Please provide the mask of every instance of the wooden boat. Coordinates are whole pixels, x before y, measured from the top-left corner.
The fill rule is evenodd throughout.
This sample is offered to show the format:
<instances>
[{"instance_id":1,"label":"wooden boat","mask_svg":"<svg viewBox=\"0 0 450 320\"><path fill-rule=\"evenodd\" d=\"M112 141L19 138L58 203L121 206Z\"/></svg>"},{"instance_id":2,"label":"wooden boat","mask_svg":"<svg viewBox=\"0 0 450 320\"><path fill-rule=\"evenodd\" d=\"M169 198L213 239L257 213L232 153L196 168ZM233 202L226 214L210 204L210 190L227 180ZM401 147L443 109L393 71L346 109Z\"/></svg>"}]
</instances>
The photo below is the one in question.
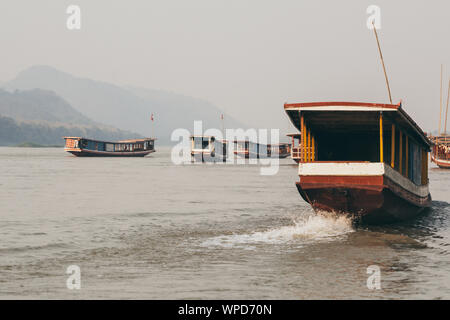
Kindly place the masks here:
<instances>
[{"instance_id":1,"label":"wooden boat","mask_svg":"<svg viewBox=\"0 0 450 320\"><path fill-rule=\"evenodd\" d=\"M444 134L439 136L434 137L430 137L430 139L433 143L431 155L431 161L435 163L439 168L450 169L450 135Z\"/></svg>"},{"instance_id":2,"label":"wooden boat","mask_svg":"<svg viewBox=\"0 0 450 320\"><path fill-rule=\"evenodd\" d=\"M299 133L291 133L286 135L292 139L291 148L291 158L297 163L299 163L301 158L301 149L302 151L301 142L301 134Z\"/></svg>"},{"instance_id":3,"label":"wooden boat","mask_svg":"<svg viewBox=\"0 0 450 320\"><path fill-rule=\"evenodd\" d=\"M64 150L76 156L87 157L142 157L154 152L155 152L154 145L155 138L134 139L130 140L124 140L113 142L90 139L79 137L64 137L65 141L65 146Z\"/></svg>"},{"instance_id":4,"label":"wooden boat","mask_svg":"<svg viewBox=\"0 0 450 320\"><path fill-rule=\"evenodd\" d=\"M290 155L291 145L288 143L279 143L277 144L268 144L267 147L267 157L274 158L276 157L282 159L280 158L285 158L289 156Z\"/></svg>"},{"instance_id":5,"label":"wooden boat","mask_svg":"<svg viewBox=\"0 0 450 320\"><path fill-rule=\"evenodd\" d=\"M227 140L219 140L212 136L194 135L190 137L191 141L191 161L206 162L225 162L227 157Z\"/></svg>"},{"instance_id":6,"label":"wooden boat","mask_svg":"<svg viewBox=\"0 0 450 320\"><path fill-rule=\"evenodd\" d=\"M246 158L258 159L263 158L287 158L290 154L290 144L286 143L270 144L262 144L254 142L247 140L234 140L234 154L241 157Z\"/></svg>"},{"instance_id":7,"label":"wooden boat","mask_svg":"<svg viewBox=\"0 0 450 320\"><path fill-rule=\"evenodd\" d=\"M427 156L430 149L430 141L419 127L404 110L401 104L387 104L348 102L315 102L305 103L284 104L284 108L291 121L301 134L301 145L299 172L300 181L296 183L300 195L316 210L330 211L354 217L365 223L384 223L408 219L420 213L432 203L428 185L428 165Z\"/></svg>"},{"instance_id":8,"label":"wooden boat","mask_svg":"<svg viewBox=\"0 0 450 320\"><path fill-rule=\"evenodd\" d=\"M260 158L263 149L264 147L267 151L267 145L263 145L247 140L234 140L234 154L240 157L247 158L254 158L252 159Z\"/></svg>"},{"instance_id":9,"label":"wooden boat","mask_svg":"<svg viewBox=\"0 0 450 320\"><path fill-rule=\"evenodd\" d=\"M444 122L444 132L445 133L441 134L441 128L443 108L442 83L443 65L441 65L441 75L440 98L440 108L438 132L438 136L432 137L431 135L430 139L433 143L431 155L431 161L435 163L441 168L450 169L450 137L447 133L447 127L448 111L450 96L450 81L449 79L447 98L446 108Z\"/></svg>"}]
</instances>

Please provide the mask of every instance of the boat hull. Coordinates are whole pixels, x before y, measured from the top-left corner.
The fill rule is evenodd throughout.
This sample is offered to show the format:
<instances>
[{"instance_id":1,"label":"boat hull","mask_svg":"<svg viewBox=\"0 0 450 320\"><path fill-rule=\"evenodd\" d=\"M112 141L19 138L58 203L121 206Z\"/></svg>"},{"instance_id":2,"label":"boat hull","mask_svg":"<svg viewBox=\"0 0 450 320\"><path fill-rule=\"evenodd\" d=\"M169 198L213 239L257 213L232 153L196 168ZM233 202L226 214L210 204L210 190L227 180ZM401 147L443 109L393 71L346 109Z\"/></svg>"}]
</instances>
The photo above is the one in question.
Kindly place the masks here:
<instances>
[{"instance_id":1,"label":"boat hull","mask_svg":"<svg viewBox=\"0 0 450 320\"><path fill-rule=\"evenodd\" d=\"M67 149L67 148L64 150L78 157L143 157L151 153L155 152L155 150L138 151L132 152L114 152L98 151L82 149Z\"/></svg>"},{"instance_id":2,"label":"boat hull","mask_svg":"<svg viewBox=\"0 0 450 320\"><path fill-rule=\"evenodd\" d=\"M377 175L300 175L300 182L296 183L297 189L304 200L312 205L315 210L320 210L349 216L364 224L381 224L397 222L412 219L421 213L431 205L431 197L428 191L428 186L418 186L412 190L402 181L397 180L395 175L390 171Z\"/></svg>"},{"instance_id":3,"label":"boat hull","mask_svg":"<svg viewBox=\"0 0 450 320\"><path fill-rule=\"evenodd\" d=\"M438 159L436 159L433 155L431 158L431 161L435 163L439 168L446 169L450 169L450 160Z\"/></svg>"}]
</instances>

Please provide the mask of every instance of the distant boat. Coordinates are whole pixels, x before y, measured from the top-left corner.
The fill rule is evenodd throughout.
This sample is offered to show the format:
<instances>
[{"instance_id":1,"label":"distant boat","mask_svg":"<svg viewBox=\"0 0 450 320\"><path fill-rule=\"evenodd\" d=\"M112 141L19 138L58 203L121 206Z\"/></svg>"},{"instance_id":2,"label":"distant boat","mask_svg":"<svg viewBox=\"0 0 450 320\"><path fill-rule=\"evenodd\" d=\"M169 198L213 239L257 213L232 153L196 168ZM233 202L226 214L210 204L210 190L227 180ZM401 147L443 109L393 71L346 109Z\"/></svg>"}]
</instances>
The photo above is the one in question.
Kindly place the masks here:
<instances>
[{"instance_id":1,"label":"distant boat","mask_svg":"<svg viewBox=\"0 0 450 320\"><path fill-rule=\"evenodd\" d=\"M355 217L366 223L385 223L409 219L418 214L431 205L431 197L428 184L428 165L427 156L430 149L430 142L424 133L403 109L401 104L387 104L348 102L317 102L285 104L284 108L292 123L300 132L302 139L298 172L300 180L296 185L301 197L316 210L322 210Z\"/></svg>"},{"instance_id":2,"label":"distant boat","mask_svg":"<svg viewBox=\"0 0 450 320\"><path fill-rule=\"evenodd\" d=\"M151 153L155 152L154 145L155 139L153 138L134 139L130 140L124 140L113 142L90 139L79 137L64 137L65 141L65 146L64 150L76 156L85 157L143 157Z\"/></svg>"},{"instance_id":3,"label":"distant boat","mask_svg":"<svg viewBox=\"0 0 450 320\"><path fill-rule=\"evenodd\" d=\"M217 139L213 136L197 135L193 135L190 137L191 141L191 162L226 162L229 155L228 152L228 140ZM247 140L234 140L234 154L244 158L267 158L271 157L284 158L290 155L290 144L287 143L271 144L266 145L252 142Z\"/></svg>"},{"instance_id":4,"label":"distant boat","mask_svg":"<svg viewBox=\"0 0 450 320\"><path fill-rule=\"evenodd\" d=\"M291 145L288 143L280 143L276 144L268 144L267 147L267 153L268 157L272 158L276 158L276 157L280 158L284 158L288 157L291 153Z\"/></svg>"},{"instance_id":5,"label":"distant boat","mask_svg":"<svg viewBox=\"0 0 450 320\"><path fill-rule=\"evenodd\" d=\"M246 158L252 158L256 159L263 158L287 158L290 154L290 144L286 143L272 144L262 144L254 142L247 140L234 140L234 154L241 157Z\"/></svg>"},{"instance_id":6,"label":"distant boat","mask_svg":"<svg viewBox=\"0 0 450 320\"><path fill-rule=\"evenodd\" d=\"M441 134L441 121L443 110L443 97L442 95L443 91L442 85L443 65L441 65L441 77L440 100L440 108L438 132L438 136L431 136L430 139L433 143L433 146L431 154L431 161L436 163L440 168L450 169L450 135L447 134L447 127L448 111L450 96L450 81L449 79L447 98L446 109L444 117L444 130Z\"/></svg>"},{"instance_id":7,"label":"distant boat","mask_svg":"<svg viewBox=\"0 0 450 320\"><path fill-rule=\"evenodd\" d=\"M191 141L191 161L204 162L225 162L227 157L227 140L219 140L212 136L194 135L190 137Z\"/></svg>"},{"instance_id":8,"label":"distant boat","mask_svg":"<svg viewBox=\"0 0 450 320\"><path fill-rule=\"evenodd\" d=\"M441 168L446 169L450 169L450 135L444 134L439 136L431 137L430 136L430 140L434 143L433 144L431 155L431 161L433 162Z\"/></svg>"},{"instance_id":9,"label":"distant boat","mask_svg":"<svg viewBox=\"0 0 450 320\"><path fill-rule=\"evenodd\" d=\"M291 158L297 163L299 163L301 158L301 153L302 149L301 144L301 134L299 133L290 133L292 134L287 134L288 137L291 137L292 141L291 148Z\"/></svg>"}]
</instances>

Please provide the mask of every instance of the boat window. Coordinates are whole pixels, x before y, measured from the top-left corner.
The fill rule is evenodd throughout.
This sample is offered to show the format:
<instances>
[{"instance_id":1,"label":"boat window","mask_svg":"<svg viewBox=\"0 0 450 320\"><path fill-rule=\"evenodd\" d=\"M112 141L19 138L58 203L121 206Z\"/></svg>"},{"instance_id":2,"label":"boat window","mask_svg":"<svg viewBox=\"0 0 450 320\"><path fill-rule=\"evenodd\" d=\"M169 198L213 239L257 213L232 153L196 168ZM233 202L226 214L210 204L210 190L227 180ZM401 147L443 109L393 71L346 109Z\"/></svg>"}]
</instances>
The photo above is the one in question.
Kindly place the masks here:
<instances>
[{"instance_id":1,"label":"boat window","mask_svg":"<svg viewBox=\"0 0 450 320\"><path fill-rule=\"evenodd\" d=\"M208 149L209 147L209 142L208 138L202 137L194 137L194 149Z\"/></svg>"}]
</instances>

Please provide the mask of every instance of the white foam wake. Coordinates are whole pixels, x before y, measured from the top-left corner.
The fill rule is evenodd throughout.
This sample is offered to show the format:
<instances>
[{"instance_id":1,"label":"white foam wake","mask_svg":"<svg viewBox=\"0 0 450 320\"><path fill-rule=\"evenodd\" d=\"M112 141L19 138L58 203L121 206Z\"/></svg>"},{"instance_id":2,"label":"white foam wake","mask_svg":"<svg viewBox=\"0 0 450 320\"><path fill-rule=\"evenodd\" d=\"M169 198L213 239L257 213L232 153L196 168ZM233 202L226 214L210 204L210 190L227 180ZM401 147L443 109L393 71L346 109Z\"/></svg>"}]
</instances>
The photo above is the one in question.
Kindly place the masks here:
<instances>
[{"instance_id":1,"label":"white foam wake","mask_svg":"<svg viewBox=\"0 0 450 320\"><path fill-rule=\"evenodd\" d=\"M274 244L295 241L303 242L308 241L331 241L339 239L342 236L353 231L351 218L327 214L319 214L317 215L311 215L293 220L293 224L288 226L284 226L259 232L255 232L248 234L238 234L218 236L207 239L200 245L208 247L215 246L230 247L245 244L270 243Z\"/></svg>"}]
</instances>

